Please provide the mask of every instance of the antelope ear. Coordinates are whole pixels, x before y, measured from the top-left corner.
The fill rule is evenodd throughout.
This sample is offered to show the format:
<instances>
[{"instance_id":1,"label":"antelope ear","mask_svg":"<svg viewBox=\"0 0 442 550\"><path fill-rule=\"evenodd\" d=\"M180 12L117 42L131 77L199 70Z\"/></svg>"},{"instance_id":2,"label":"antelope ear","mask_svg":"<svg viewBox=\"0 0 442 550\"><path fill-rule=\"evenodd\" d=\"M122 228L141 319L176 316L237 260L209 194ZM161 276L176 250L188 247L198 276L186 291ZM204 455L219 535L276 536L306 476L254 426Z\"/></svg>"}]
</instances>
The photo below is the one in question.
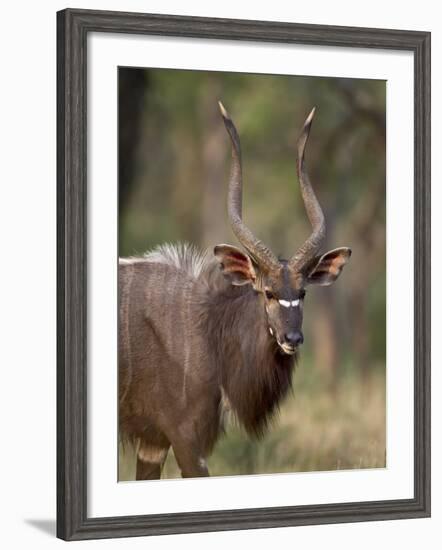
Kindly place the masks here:
<instances>
[{"instance_id":1,"label":"antelope ear","mask_svg":"<svg viewBox=\"0 0 442 550\"><path fill-rule=\"evenodd\" d=\"M214 249L214 253L220 263L221 268L225 276L230 280L233 285L239 286L255 282L256 278L256 271L249 256L236 247L224 244L219 244Z\"/></svg>"},{"instance_id":2,"label":"antelope ear","mask_svg":"<svg viewBox=\"0 0 442 550\"><path fill-rule=\"evenodd\" d=\"M327 286L333 283L339 276L344 266L348 261L351 255L351 249L343 247L332 250L321 256L316 257L311 263L306 280L307 284L316 284L322 286Z\"/></svg>"}]
</instances>

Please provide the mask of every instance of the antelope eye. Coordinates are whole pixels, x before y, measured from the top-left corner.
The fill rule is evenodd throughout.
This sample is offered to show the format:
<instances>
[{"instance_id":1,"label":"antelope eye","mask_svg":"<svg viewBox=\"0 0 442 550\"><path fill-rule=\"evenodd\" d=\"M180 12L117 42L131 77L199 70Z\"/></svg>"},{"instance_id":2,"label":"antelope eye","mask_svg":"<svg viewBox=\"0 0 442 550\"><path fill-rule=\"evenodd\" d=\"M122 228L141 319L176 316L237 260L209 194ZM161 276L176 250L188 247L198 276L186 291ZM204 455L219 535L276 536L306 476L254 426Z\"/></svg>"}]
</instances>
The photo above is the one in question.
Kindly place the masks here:
<instances>
[{"instance_id":1,"label":"antelope eye","mask_svg":"<svg viewBox=\"0 0 442 550\"><path fill-rule=\"evenodd\" d=\"M270 290L266 290L265 293L267 299L270 300L275 298L274 294Z\"/></svg>"}]
</instances>

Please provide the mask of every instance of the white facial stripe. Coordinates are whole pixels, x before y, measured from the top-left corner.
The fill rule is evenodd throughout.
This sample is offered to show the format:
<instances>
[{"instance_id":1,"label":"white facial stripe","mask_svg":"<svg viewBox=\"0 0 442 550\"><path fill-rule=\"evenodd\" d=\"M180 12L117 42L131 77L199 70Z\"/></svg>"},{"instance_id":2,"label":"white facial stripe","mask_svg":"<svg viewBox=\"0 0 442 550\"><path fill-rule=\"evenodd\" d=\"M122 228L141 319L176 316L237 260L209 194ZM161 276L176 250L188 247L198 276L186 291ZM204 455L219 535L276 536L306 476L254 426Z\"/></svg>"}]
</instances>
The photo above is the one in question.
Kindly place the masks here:
<instances>
[{"instance_id":1,"label":"white facial stripe","mask_svg":"<svg viewBox=\"0 0 442 550\"><path fill-rule=\"evenodd\" d=\"M291 301L288 301L281 299L277 302L282 306L287 308L290 307L295 307L299 306L299 299Z\"/></svg>"},{"instance_id":2,"label":"white facial stripe","mask_svg":"<svg viewBox=\"0 0 442 550\"><path fill-rule=\"evenodd\" d=\"M274 333L273 332L272 328L270 327L269 326L269 331L272 336L273 336Z\"/></svg>"}]
</instances>

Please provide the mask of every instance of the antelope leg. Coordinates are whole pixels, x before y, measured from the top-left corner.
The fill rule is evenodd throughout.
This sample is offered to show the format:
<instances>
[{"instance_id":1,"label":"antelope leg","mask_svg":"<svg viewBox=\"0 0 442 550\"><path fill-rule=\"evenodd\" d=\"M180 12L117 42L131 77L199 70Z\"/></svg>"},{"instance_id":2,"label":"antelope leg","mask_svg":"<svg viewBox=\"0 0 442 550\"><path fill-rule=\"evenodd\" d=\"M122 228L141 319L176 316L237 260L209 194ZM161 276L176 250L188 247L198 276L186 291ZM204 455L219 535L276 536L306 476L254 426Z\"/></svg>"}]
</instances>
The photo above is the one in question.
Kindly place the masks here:
<instances>
[{"instance_id":1,"label":"antelope leg","mask_svg":"<svg viewBox=\"0 0 442 550\"><path fill-rule=\"evenodd\" d=\"M175 457L180 468L181 472L183 478L192 477L204 477L209 476L209 473L206 460L199 451L197 446L191 442L183 441L172 442L172 446L174 451Z\"/></svg>"},{"instance_id":2,"label":"antelope leg","mask_svg":"<svg viewBox=\"0 0 442 550\"><path fill-rule=\"evenodd\" d=\"M160 479L162 468L166 459L169 448L169 446L164 447L155 445L146 441L142 441L140 444L137 455L136 480L147 480Z\"/></svg>"}]
</instances>

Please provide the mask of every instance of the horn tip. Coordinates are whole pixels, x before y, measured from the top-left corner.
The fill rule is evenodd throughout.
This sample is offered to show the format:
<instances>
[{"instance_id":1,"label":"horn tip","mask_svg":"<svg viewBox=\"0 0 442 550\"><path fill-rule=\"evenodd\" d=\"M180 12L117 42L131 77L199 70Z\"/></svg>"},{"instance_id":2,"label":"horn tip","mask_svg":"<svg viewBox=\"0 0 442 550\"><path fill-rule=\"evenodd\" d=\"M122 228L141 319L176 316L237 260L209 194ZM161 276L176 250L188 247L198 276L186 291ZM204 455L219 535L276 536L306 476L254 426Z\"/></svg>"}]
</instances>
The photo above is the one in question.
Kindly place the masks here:
<instances>
[{"instance_id":1,"label":"horn tip","mask_svg":"<svg viewBox=\"0 0 442 550\"><path fill-rule=\"evenodd\" d=\"M306 120L305 125L306 126L311 125L313 119L316 111L316 107L315 105L309 114Z\"/></svg>"},{"instance_id":2,"label":"horn tip","mask_svg":"<svg viewBox=\"0 0 442 550\"><path fill-rule=\"evenodd\" d=\"M218 104L222 116L226 119L230 119L230 118L229 114L220 100L219 99Z\"/></svg>"}]
</instances>

